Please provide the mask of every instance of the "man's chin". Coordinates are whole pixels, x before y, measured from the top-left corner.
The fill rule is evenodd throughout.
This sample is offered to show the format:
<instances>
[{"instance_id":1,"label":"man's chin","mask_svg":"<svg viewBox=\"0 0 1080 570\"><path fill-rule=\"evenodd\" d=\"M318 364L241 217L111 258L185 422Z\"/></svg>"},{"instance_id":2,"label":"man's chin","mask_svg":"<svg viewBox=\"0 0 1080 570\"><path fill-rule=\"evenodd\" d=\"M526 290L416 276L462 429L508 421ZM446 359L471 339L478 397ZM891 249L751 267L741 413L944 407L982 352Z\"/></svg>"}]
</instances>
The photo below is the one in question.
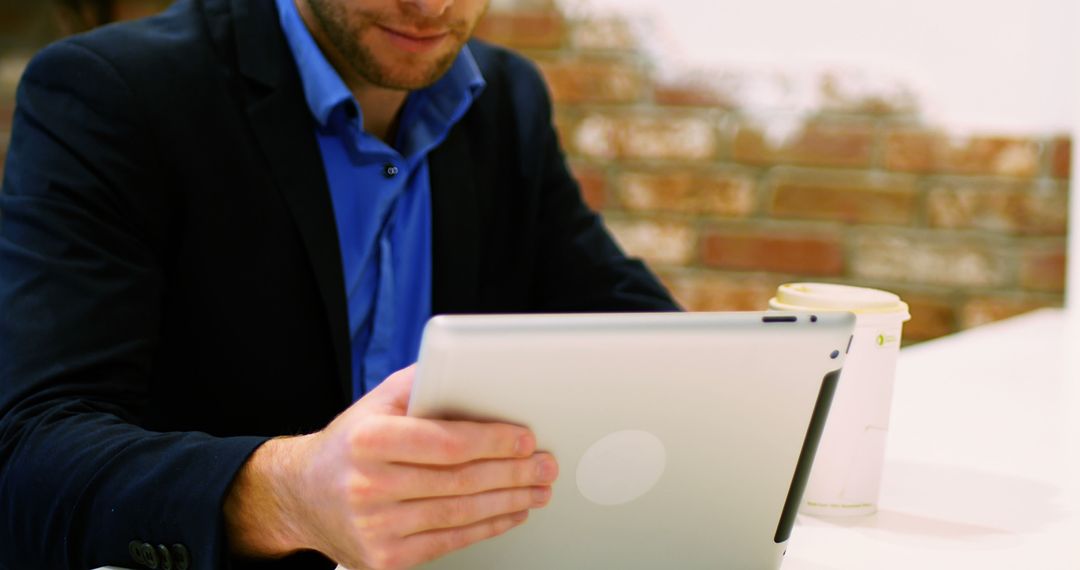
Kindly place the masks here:
<instances>
[{"instance_id":1,"label":"man's chin","mask_svg":"<svg viewBox=\"0 0 1080 570\"><path fill-rule=\"evenodd\" d=\"M467 36L456 33L445 35L433 49L416 52L405 49L391 41L386 41L387 34L369 36L369 61L376 64L373 69L382 81L372 82L391 89L415 90L427 87L439 80L451 67L467 41Z\"/></svg>"},{"instance_id":2,"label":"man's chin","mask_svg":"<svg viewBox=\"0 0 1080 570\"><path fill-rule=\"evenodd\" d=\"M421 77L408 77L386 76L382 77L376 84L383 88L404 91L415 91L429 87L439 80L442 74L434 74L436 75Z\"/></svg>"},{"instance_id":3,"label":"man's chin","mask_svg":"<svg viewBox=\"0 0 1080 570\"><path fill-rule=\"evenodd\" d=\"M417 68L416 62L382 66L377 77L368 78L375 84L389 89L413 91L428 87L435 83L448 71L456 58L457 50L451 55L446 57L437 62L429 64L421 69Z\"/></svg>"}]
</instances>

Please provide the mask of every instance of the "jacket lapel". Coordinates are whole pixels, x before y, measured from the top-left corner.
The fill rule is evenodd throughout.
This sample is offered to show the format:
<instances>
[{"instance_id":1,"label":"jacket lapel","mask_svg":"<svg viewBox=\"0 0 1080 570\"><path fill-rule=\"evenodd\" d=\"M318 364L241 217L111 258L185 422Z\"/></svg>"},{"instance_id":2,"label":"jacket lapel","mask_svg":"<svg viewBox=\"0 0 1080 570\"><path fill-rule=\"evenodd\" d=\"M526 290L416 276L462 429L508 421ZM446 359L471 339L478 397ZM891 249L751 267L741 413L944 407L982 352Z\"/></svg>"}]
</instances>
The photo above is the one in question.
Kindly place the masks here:
<instances>
[{"instance_id":1,"label":"jacket lapel","mask_svg":"<svg viewBox=\"0 0 1080 570\"><path fill-rule=\"evenodd\" d=\"M337 232L326 177L315 139L313 119L309 116L300 81L281 30L273 1L224 0L231 3L239 72L248 80L248 117L281 193L293 215L312 264L328 319L343 394L351 399L351 364L346 304ZM432 202L433 294L432 305L434 314L474 312L478 311L480 234L478 223L478 193L473 175L473 159L466 127L468 115L428 157Z\"/></svg>"},{"instance_id":2,"label":"jacket lapel","mask_svg":"<svg viewBox=\"0 0 1080 570\"><path fill-rule=\"evenodd\" d=\"M231 0L238 64L241 74L247 78L247 114L256 139L261 147L280 193L289 207L308 255L321 295L330 329L341 388L348 399L352 397L350 352L346 304L337 232L327 181L315 137L315 127L302 92L302 86L288 47L280 30L275 4L271 1Z\"/></svg>"},{"instance_id":3,"label":"jacket lapel","mask_svg":"<svg viewBox=\"0 0 1080 570\"><path fill-rule=\"evenodd\" d=\"M478 192L473 175L473 159L465 124L468 119L468 114L465 119L452 129L445 141L428 156L432 200L433 238L433 296L432 305L434 314L476 312L479 306L479 272L480 234L478 223Z\"/></svg>"}]
</instances>

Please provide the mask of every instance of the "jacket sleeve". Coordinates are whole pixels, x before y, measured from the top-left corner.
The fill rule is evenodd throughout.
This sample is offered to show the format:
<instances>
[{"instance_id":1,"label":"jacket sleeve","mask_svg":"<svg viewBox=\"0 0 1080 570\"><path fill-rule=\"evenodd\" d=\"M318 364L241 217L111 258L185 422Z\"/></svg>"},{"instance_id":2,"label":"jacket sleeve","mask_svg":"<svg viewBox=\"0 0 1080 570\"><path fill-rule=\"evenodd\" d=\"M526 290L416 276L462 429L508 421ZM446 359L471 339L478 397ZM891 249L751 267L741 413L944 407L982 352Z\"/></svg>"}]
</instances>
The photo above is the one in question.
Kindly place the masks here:
<instances>
[{"instance_id":1,"label":"jacket sleeve","mask_svg":"<svg viewBox=\"0 0 1080 570\"><path fill-rule=\"evenodd\" d=\"M131 546L187 550L191 570L229 566L221 506L235 473L264 438L219 438L201 433L157 433L141 428L152 386L161 316L160 300L168 294L162 260L167 201L150 130L139 124L138 99L112 64L70 39L46 49L29 65L20 86L5 179L0 198L0 545L0 568L69 569L116 565L135 567Z\"/></svg>"},{"instance_id":2,"label":"jacket sleeve","mask_svg":"<svg viewBox=\"0 0 1080 570\"><path fill-rule=\"evenodd\" d=\"M612 238L599 216L584 203L577 183L570 173L552 121L552 107L547 88L538 72L529 62L518 59L513 90L521 124L518 130L521 148L539 150L524 155L526 177L538 185L540 230L537 274L541 311L594 311L611 312L634 311L674 311L681 310L657 278L640 260L627 257Z\"/></svg>"}]
</instances>

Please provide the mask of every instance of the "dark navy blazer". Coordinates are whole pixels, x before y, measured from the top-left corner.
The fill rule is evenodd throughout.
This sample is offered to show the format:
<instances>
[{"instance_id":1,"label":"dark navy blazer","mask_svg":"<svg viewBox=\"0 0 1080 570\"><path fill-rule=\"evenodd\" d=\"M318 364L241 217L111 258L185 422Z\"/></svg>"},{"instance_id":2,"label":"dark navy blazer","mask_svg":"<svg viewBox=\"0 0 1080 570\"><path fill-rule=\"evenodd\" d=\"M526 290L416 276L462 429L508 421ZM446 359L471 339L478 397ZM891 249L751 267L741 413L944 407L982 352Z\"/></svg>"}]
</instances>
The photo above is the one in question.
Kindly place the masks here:
<instances>
[{"instance_id":1,"label":"dark navy blazer","mask_svg":"<svg viewBox=\"0 0 1080 570\"><path fill-rule=\"evenodd\" d=\"M265 0L183 0L153 19L108 27L52 45L32 60L20 85L0 210L0 569L90 568L108 563L136 567L147 546L189 554L189 569L257 566L228 558L220 506L232 479L249 454L269 436L317 431L350 403L347 316L338 244L327 184L297 72L281 32L273 2ZM582 200L558 146L545 87L531 64L504 50L473 41L471 47L489 86L430 159L433 208L434 313L675 310L675 303L642 264L624 256ZM326 560L302 555L266 567L320 567Z\"/></svg>"}]
</instances>

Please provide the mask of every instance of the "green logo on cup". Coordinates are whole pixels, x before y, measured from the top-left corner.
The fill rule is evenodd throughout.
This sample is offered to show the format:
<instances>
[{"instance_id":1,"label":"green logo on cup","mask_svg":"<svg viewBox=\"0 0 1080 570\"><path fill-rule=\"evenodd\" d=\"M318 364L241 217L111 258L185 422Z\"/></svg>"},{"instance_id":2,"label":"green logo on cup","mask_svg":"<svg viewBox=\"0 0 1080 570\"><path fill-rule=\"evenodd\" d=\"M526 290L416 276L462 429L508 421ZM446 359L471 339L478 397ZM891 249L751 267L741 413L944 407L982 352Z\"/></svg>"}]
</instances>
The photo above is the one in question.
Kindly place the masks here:
<instances>
[{"instance_id":1,"label":"green logo on cup","mask_svg":"<svg viewBox=\"0 0 1080 570\"><path fill-rule=\"evenodd\" d=\"M898 337L892 335L888 335L884 333L880 333L875 339L875 344L879 347L884 347L898 342Z\"/></svg>"}]
</instances>

